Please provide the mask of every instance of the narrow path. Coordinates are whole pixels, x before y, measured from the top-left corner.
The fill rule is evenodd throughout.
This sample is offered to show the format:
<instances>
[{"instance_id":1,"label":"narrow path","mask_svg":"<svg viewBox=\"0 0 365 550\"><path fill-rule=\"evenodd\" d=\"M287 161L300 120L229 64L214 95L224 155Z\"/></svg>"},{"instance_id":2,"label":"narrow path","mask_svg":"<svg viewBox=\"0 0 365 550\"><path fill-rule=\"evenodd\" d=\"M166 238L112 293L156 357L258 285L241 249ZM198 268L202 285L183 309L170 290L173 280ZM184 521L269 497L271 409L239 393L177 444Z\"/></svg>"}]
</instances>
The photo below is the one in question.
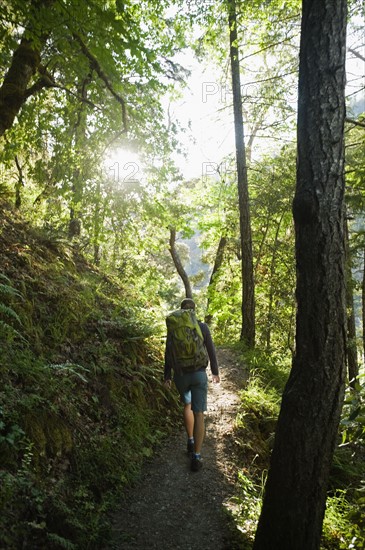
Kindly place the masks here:
<instances>
[{"instance_id":1,"label":"narrow path","mask_svg":"<svg viewBox=\"0 0 365 550\"><path fill-rule=\"evenodd\" d=\"M114 519L114 540L107 550L196 550L230 550L234 549L228 516L224 512L224 505L233 496L236 476L234 460L234 442L232 437L232 430L239 400L237 393L245 383L246 376L235 355L231 350L217 349L220 368L221 383L217 385L209 384L208 409L206 416L206 435L202 454L204 461L203 469L196 473L190 472L190 464L186 451L186 436L183 430L168 440L159 454L146 463L139 481L125 493L120 509Z\"/></svg>"}]
</instances>

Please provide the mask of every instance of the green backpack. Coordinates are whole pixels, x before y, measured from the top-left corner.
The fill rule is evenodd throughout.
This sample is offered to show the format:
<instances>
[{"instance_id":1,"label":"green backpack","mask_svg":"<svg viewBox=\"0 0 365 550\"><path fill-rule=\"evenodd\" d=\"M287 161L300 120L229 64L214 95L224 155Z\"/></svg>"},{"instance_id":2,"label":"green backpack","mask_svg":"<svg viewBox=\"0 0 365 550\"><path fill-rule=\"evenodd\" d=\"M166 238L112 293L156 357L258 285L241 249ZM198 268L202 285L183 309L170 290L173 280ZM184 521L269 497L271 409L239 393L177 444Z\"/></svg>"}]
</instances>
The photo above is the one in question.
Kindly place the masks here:
<instances>
[{"instance_id":1,"label":"green backpack","mask_svg":"<svg viewBox=\"0 0 365 550\"><path fill-rule=\"evenodd\" d=\"M179 372L192 372L208 365L208 357L201 329L198 322L194 311L190 309L181 309L173 312L167 316L166 320L167 330L167 334L171 341L171 355L173 368Z\"/></svg>"}]
</instances>

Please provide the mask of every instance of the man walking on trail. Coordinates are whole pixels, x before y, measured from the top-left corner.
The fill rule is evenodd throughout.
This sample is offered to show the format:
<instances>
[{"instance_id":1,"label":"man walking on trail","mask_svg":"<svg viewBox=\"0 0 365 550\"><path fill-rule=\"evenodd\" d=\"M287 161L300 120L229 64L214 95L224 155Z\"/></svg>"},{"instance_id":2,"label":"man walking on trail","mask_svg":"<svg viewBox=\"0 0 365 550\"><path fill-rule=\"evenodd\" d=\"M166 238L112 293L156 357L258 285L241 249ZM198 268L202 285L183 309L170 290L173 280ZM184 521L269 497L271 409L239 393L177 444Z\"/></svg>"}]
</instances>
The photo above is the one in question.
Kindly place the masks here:
<instances>
[{"instance_id":1,"label":"man walking on trail","mask_svg":"<svg viewBox=\"0 0 365 550\"><path fill-rule=\"evenodd\" d=\"M208 380L206 370L209 360L213 383L220 383L218 364L214 346L208 325L195 319L195 301L187 298L181 302L181 310L173 313L166 320L168 329L166 343L164 376L165 384L169 389L171 385L171 371L174 370L174 381L184 405L183 419L188 438L187 451L192 454L191 465L191 471L198 471L202 467L201 450L205 434L204 413L207 409L207 400ZM176 350L177 346L174 331L169 329L169 318L175 315L175 327L179 324L181 338L179 343L184 342L186 332L196 334L197 345L193 340L192 349L196 356L190 357L186 352L184 357L180 357ZM199 338L202 342L202 350L199 349ZM184 321L187 328L183 327L181 333L181 325ZM184 317L185 321L176 320Z\"/></svg>"}]
</instances>

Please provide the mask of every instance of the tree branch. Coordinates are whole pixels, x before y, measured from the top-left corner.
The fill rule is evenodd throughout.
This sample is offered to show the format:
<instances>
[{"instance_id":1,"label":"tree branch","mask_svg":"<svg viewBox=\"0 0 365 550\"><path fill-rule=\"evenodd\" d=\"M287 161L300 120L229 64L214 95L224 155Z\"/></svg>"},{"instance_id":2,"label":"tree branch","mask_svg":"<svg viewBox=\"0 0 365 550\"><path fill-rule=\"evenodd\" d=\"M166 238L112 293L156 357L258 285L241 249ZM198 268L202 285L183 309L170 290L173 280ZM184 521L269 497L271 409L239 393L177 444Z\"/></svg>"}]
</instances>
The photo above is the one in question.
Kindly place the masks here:
<instances>
[{"instance_id":1,"label":"tree branch","mask_svg":"<svg viewBox=\"0 0 365 550\"><path fill-rule=\"evenodd\" d=\"M176 63L164 56L163 55L163 59L165 63L165 71L166 71L165 75L169 78L178 82L184 82L184 77L190 77L191 71L185 68L181 65Z\"/></svg>"},{"instance_id":2,"label":"tree branch","mask_svg":"<svg viewBox=\"0 0 365 550\"><path fill-rule=\"evenodd\" d=\"M345 121L354 125L357 126L365 128L365 121L359 121L346 117Z\"/></svg>"},{"instance_id":3,"label":"tree branch","mask_svg":"<svg viewBox=\"0 0 365 550\"><path fill-rule=\"evenodd\" d=\"M25 99L29 98L39 92L45 88L53 88L58 89L64 91L68 94L73 96L81 102L86 104L96 110L102 110L97 105L86 98L79 95L73 92L66 87L56 83L49 74L48 76L42 75L37 82L34 83L31 87L27 89L24 95Z\"/></svg>"},{"instance_id":4,"label":"tree branch","mask_svg":"<svg viewBox=\"0 0 365 550\"><path fill-rule=\"evenodd\" d=\"M169 250L173 260L176 269L183 282L185 289L185 294L186 298L192 298L192 291L190 283L189 278L183 266L178 253L176 249L176 229L172 227L170 229L170 238L169 242L170 246Z\"/></svg>"},{"instance_id":5,"label":"tree branch","mask_svg":"<svg viewBox=\"0 0 365 550\"><path fill-rule=\"evenodd\" d=\"M348 51L354 55L356 57L365 62L365 57L363 56L357 51L351 48L348 48Z\"/></svg>"},{"instance_id":6,"label":"tree branch","mask_svg":"<svg viewBox=\"0 0 365 550\"><path fill-rule=\"evenodd\" d=\"M25 90L24 94L24 98L27 99L40 91L44 88L48 88L57 87L57 85L52 75L40 64L37 71L41 74L41 77L29 88Z\"/></svg>"},{"instance_id":7,"label":"tree branch","mask_svg":"<svg viewBox=\"0 0 365 550\"><path fill-rule=\"evenodd\" d=\"M85 44L82 39L77 33L73 33L73 36L80 46L82 52L85 56L90 62L90 67L95 70L99 77L104 83L109 91L112 95L122 107L122 115L123 119L124 131L125 133L127 130L127 120L126 105L124 100L114 89L108 77L101 67L98 61L94 55L90 51Z\"/></svg>"}]
</instances>

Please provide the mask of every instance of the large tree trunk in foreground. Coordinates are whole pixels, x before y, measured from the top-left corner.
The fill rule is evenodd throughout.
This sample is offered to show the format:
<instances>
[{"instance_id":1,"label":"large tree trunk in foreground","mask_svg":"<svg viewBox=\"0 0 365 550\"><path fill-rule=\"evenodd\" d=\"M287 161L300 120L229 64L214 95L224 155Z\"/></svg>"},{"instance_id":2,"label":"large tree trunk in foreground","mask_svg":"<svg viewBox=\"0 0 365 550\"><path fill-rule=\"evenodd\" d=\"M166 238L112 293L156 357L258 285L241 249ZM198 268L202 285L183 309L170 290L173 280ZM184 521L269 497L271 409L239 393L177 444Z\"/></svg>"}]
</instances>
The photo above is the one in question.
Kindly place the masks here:
<instances>
[{"instance_id":1,"label":"large tree trunk in foreground","mask_svg":"<svg viewBox=\"0 0 365 550\"><path fill-rule=\"evenodd\" d=\"M229 25L230 33L230 52L235 133L237 176L240 223L240 231L242 262L242 320L241 339L249 348L253 348L255 344L255 295L252 245L250 211L245 143L244 140L244 132L242 108L242 99L240 77L240 70L237 29L236 6L235 0L228 0Z\"/></svg>"},{"instance_id":2,"label":"large tree trunk in foreground","mask_svg":"<svg viewBox=\"0 0 365 550\"><path fill-rule=\"evenodd\" d=\"M290 376L284 392L262 509L253 550L319 550L330 467L335 446L344 393L346 342L344 213L343 201L344 187L343 169L344 149L343 145L345 66L346 0L303 0L299 79L297 188L293 206L296 234L297 296L297 318L296 351Z\"/></svg>"},{"instance_id":3,"label":"large tree trunk in foreground","mask_svg":"<svg viewBox=\"0 0 365 550\"><path fill-rule=\"evenodd\" d=\"M170 238L169 242L170 246L169 250L173 260L176 269L183 282L185 290L185 297L193 299L192 291L189 278L183 266L176 248L176 231L174 228L170 228Z\"/></svg>"}]
</instances>

